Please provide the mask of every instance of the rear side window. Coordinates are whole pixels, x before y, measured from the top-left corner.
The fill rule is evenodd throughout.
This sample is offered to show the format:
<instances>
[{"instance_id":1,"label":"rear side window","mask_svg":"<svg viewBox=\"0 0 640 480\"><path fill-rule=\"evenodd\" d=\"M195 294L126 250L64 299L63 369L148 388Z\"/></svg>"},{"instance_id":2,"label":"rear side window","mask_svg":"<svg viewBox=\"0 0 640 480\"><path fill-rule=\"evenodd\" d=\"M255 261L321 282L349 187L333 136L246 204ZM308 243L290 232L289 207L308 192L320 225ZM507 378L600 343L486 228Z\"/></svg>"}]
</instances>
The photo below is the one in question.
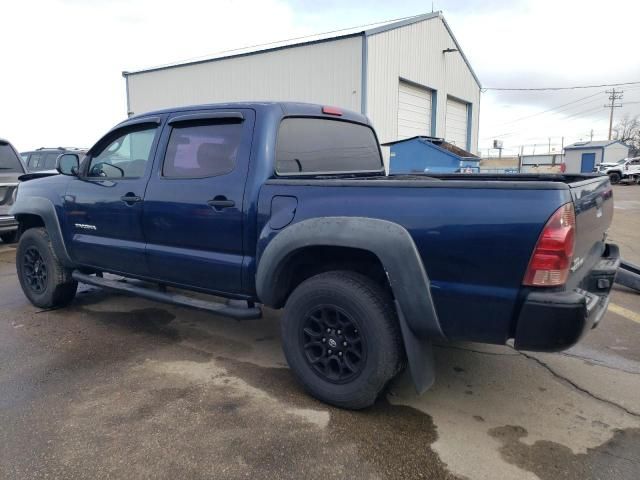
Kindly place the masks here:
<instances>
[{"instance_id":1,"label":"rear side window","mask_svg":"<svg viewBox=\"0 0 640 480\"><path fill-rule=\"evenodd\" d=\"M36 153L32 154L29 160L28 166L29 170L33 171L41 169L43 161L43 155L40 153Z\"/></svg>"},{"instance_id":2,"label":"rear side window","mask_svg":"<svg viewBox=\"0 0 640 480\"><path fill-rule=\"evenodd\" d=\"M19 159L17 155L13 149L9 144L4 143L0 143L0 173L24 173Z\"/></svg>"},{"instance_id":3,"label":"rear side window","mask_svg":"<svg viewBox=\"0 0 640 480\"><path fill-rule=\"evenodd\" d=\"M377 141L372 129L363 125L342 121L313 118L286 118L280 123L276 151L276 171L279 175L379 172L383 167Z\"/></svg>"},{"instance_id":4,"label":"rear side window","mask_svg":"<svg viewBox=\"0 0 640 480\"><path fill-rule=\"evenodd\" d=\"M176 125L172 130L168 144L163 167L163 176L169 178L201 178L222 175L229 173L235 168L237 154L241 141L243 125L239 123L203 123L193 124Z\"/></svg>"},{"instance_id":5,"label":"rear side window","mask_svg":"<svg viewBox=\"0 0 640 480\"><path fill-rule=\"evenodd\" d=\"M43 169L50 170L55 169L57 157L63 153L61 152L54 152L52 153L47 153L45 156Z\"/></svg>"}]
</instances>

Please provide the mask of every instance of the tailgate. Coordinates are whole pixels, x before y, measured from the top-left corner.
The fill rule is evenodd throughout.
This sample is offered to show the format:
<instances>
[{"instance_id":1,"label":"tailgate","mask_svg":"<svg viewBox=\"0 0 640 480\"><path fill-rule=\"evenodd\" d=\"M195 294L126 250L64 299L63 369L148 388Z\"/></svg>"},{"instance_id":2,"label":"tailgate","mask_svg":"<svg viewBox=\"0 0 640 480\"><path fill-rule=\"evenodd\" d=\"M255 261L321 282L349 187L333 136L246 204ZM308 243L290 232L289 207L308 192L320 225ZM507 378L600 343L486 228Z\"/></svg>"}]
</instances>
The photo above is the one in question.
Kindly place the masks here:
<instances>
[{"instance_id":1,"label":"tailgate","mask_svg":"<svg viewBox=\"0 0 640 480\"><path fill-rule=\"evenodd\" d=\"M575 272L585 267L587 272L599 259L604 251L605 245L605 236L613 218L613 192L608 176L603 175L574 183L569 185L575 207L576 219L576 234L574 258L571 271Z\"/></svg>"}]
</instances>

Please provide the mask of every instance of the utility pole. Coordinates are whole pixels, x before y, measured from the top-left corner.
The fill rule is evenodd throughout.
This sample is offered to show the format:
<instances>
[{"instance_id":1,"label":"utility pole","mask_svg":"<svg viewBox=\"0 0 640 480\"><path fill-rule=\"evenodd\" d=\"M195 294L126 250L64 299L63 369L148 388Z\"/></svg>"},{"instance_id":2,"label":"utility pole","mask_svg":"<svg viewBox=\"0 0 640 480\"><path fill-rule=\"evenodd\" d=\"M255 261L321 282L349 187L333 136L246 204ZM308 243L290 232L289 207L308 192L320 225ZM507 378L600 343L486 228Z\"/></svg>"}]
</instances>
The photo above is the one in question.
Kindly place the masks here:
<instances>
[{"instance_id":1,"label":"utility pole","mask_svg":"<svg viewBox=\"0 0 640 480\"><path fill-rule=\"evenodd\" d=\"M620 90L618 91L614 88L611 90L607 90L606 93L608 92L610 103L603 106L606 108L610 108L610 113L609 132L608 139L611 140L612 134L612 128L613 116L614 108L618 108L622 107L622 104L615 104L616 100L622 99L624 91Z\"/></svg>"},{"instance_id":2,"label":"utility pole","mask_svg":"<svg viewBox=\"0 0 640 480\"><path fill-rule=\"evenodd\" d=\"M548 141L548 152L550 155L551 151L551 139L549 136Z\"/></svg>"},{"instance_id":3,"label":"utility pole","mask_svg":"<svg viewBox=\"0 0 640 480\"><path fill-rule=\"evenodd\" d=\"M590 131L590 141L594 140L593 139L594 131L592 128Z\"/></svg>"}]
</instances>

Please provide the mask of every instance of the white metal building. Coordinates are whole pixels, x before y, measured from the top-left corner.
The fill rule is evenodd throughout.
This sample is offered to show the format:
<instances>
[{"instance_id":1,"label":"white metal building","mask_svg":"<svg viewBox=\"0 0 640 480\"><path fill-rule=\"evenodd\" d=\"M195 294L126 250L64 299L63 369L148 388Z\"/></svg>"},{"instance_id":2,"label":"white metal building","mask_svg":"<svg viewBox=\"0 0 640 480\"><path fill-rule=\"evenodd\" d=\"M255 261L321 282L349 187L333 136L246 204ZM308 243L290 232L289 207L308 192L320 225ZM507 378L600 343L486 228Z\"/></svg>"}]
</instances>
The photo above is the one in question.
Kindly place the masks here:
<instances>
[{"instance_id":1,"label":"white metal building","mask_svg":"<svg viewBox=\"0 0 640 480\"><path fill-rule=\"evenodd\" d=\"M352 29L335 34L306 37L301 43L283 42L250 49L232 51L214 58L132 72L122 72L126 80L128 111L130 115L161 108L203 103L261 100L283 100L308 102L337 106L366 113L372 121L382 143L418 135L441 137L471 152L477 151L480 83L441 13L435 12L397 21L387 22L366 28Z\"/></svg>"},{"instance_id":2,"label":"white metal building","mask_svg":"<svg viewBox=\"0 0 640 480\"><path fill-rule=\"evenodd\" d=\"M616 140L609 140L607 141L598 141L578 142L568 146L564 147L564 154L567 173L581 173L592 172L594 167L604 162L610 162L614 163L629 156L629 147L625 144Z\"/></svg>"}]
</instances>

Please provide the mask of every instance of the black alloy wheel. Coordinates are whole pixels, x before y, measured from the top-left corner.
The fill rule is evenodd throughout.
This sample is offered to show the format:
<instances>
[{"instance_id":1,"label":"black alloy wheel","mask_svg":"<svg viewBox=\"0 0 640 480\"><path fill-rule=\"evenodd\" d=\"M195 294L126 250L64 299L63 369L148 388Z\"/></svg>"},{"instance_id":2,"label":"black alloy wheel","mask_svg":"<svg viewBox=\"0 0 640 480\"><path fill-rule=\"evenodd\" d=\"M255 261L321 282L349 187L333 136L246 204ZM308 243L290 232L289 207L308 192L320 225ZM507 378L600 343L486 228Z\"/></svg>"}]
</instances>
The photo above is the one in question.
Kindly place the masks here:
<instances>
[{"instance_id":1,"label":"black alloy wheel","mask_svg":"<svg viewBox=\"0 0 640 480\"><path fill-rule=\"evenodd\" d=\"M38 294L42 293L46 290L47 284L48 273L46 264L37 248L33 246L31 246L24 251L22 263L23 273L27 285L33 292Z\"/></svg>"},{"instance_id":2,"label":"black alloy wheel","mask_svg":"<svg viewBox=\"0 0 640 480\"><path fill-rule=\"evenodd\" d=\"M322 378L333 383L343 383L350 382L361 373L366 363L366 346L364 337L355 320L343 310L333 305L323 305L312 309L301 324L301 336L305 357L310 367Z\"/></svg>"}]
</instances>

